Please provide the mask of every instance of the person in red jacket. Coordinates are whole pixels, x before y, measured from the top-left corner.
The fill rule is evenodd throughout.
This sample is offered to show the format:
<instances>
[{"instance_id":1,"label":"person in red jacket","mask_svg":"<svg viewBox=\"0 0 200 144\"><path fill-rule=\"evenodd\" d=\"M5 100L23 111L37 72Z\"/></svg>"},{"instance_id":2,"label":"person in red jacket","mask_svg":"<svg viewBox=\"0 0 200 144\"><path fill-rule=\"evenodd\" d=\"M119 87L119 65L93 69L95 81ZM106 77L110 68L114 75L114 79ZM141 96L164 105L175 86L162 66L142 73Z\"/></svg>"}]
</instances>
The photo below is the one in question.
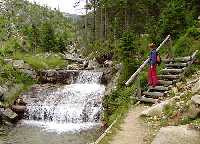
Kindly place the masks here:
<instances>
[{"instance_id":1,"label":"person in red jacket","mask_svg":"<svg viewBox=\"0 0 200 144\"><path fill-rule=\"evenodd\" d=\"M148 85L151 86L155 87L155 86L159 84L157 73L156 66L157 68L157 58L156 45L154 43L150 43L152 44L149 44L149 47L151 50L149 58L150 59L149 62L148 78Z\"/></svg>"}]
</instances>

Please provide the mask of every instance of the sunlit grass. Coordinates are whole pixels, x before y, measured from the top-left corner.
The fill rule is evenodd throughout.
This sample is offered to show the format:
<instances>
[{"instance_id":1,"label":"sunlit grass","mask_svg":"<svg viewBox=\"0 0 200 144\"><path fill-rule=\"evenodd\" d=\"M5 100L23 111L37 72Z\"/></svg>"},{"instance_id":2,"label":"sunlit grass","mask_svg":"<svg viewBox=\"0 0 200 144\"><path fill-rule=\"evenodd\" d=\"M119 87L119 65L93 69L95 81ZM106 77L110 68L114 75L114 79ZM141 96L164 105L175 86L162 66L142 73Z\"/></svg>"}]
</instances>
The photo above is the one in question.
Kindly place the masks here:
<instances>
[{"instance_id":1,"label":"sunlit grass","mask_svg":"<svg viewBox=\"0 0 200 144\"><path fill-rule=\"evenodd\" d=\"M23 54L25 53L16 52L14 55L15 59L25 60L24 61L28 64L30 65L36 70L53 69L66 67L65 66L67 65L67 62L60 56L56 54L49 54L51 55L43 54L35 54L37 55L29 54Z\"/></svg>"}]
</instances>

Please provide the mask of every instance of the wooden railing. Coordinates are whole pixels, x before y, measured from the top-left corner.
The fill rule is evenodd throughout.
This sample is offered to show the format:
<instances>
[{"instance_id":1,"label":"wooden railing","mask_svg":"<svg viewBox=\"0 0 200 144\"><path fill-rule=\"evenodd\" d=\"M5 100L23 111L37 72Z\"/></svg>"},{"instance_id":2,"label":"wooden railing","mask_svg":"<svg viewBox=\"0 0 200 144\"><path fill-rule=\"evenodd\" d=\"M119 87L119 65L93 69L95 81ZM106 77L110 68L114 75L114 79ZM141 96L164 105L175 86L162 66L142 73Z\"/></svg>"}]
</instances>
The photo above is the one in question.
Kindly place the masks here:
<instances>
[{"instance_id":1,"label":"wooden railing","mask_svg":"<svg viewBox=\"0 0 200 144\"><path fill-rule=\"evenodd\" d=\"M131 84L137 77L144 68L148 63L149 61L149 57L137 70L129 79L125 84L127 86ZM162 46L169 40L171 39L171 37L169 34L165 39L156 50L157 51L159 51Z\"/></svg>"}]
</instances>

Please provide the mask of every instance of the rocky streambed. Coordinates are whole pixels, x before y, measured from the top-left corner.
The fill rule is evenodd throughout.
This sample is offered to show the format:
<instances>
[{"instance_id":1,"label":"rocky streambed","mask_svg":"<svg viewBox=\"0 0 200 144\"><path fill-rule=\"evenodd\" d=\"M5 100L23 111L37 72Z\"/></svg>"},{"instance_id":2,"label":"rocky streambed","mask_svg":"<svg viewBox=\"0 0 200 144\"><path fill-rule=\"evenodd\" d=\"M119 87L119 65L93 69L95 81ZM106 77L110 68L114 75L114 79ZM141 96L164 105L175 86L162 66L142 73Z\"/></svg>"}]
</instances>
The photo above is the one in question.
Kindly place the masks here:
<instances>
[{"instance_id":1,"label":"rocky streambed","mask_svg":"<svg viewBox=\"0 0 200 144\"><path fill-rule=\"evenodd\" d=\"M52 143L58 143L63 144L67 142L77 144L83 144L95 141L100 135L103 131L101 121L101 115L103 110L102 101L102 97L104 96L106 88L102 83L102 80L105 84L110 80L107 72L105 77L104 72L92 71L79 71L79 73L76 71L70 71L74 74L69 75L71 84L45 84L39 85L39 84L32 86L28 92L22 94L16 102L15 107L9 108L10 115L9 119L14 121L20 117L23 118L19 121L18 121L12 130L2 139L3 143L10 143L21 144L25 143L36 144L42 144L48 142L50 138ZM14 108L20 109L23 105L27 109L18 112ZM22 111L25 113L21 115L20 114ZM58 71L54 72L58 74ZM55 76L54 74L50 76Z\"/></svg>"}]
</instances>

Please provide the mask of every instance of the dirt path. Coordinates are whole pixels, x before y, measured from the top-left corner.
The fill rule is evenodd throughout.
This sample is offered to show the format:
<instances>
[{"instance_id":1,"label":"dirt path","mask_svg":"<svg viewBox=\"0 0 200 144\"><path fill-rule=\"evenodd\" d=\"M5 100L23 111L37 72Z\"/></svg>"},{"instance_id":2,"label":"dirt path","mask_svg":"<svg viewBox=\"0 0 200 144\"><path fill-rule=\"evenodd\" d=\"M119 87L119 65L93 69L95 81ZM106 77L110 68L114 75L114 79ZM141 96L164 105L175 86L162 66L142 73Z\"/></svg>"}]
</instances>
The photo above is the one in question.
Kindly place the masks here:
<instances>
[{"instance_id":1,"label":"dirt path","mask_svg":"<svg viewBox=\"0 0 200 144\"><path fill-rule=\"evenodd\" d=\"M111 144L146 144L148 143L146 139L146 136L147 138L150 131L150 130L145 124L139 117L140 113L147 108L144 107L144 105L139 105L131 109L126 118L124 122L121 126L121 129L113 139L110 143Z\"/></svg>"}]
</instances>

